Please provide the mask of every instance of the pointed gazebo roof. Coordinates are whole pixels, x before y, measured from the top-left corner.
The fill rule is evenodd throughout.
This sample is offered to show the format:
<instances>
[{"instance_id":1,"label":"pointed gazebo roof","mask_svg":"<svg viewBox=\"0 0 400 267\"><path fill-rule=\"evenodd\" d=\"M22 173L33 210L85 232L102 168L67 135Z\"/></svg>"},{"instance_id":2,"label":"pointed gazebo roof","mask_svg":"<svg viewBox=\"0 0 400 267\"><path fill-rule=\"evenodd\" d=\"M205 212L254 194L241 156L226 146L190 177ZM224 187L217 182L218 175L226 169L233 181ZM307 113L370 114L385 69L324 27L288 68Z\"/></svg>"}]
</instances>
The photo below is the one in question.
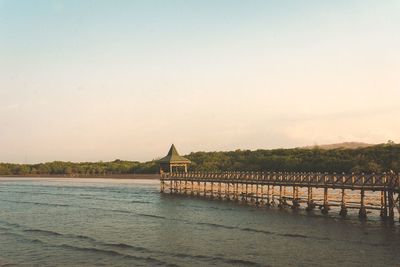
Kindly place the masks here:
<instances>
[{"instance_id":1,"label":"pointed gazebo roof","mask_svg":"<svg viewBox=\"0 0 400 267\"><path fill-rule=\"evenodd\" d=\"M167 155L158 161L161 163L191 163L191 161L184 157L180 156L175 147L173 143Z\"/></svg>"}]
</instances>

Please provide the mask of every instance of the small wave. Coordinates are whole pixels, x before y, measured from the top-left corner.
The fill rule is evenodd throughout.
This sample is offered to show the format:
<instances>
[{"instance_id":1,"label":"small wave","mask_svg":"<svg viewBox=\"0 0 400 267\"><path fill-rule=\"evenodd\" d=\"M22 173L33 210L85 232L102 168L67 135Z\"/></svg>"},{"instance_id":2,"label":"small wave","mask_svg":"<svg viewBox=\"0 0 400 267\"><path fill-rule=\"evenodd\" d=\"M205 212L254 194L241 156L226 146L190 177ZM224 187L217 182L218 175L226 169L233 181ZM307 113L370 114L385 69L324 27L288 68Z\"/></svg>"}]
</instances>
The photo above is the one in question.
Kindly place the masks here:
<instances>
[{"instance_id":1,"label":"small wave","mask_svg":"<svg viewBox=\"0 0 400 267\"><path fill-rule=\"evenodd\" d=\"M37 233L52 236L57 236L75 239L79 239L89 241L96 246L102 246L111 248L122 249L129 249L138 252L153 253L157 252L152 250L142 247L135 246L123 243L111 243L103 242L99 240L83 235L65 234L66 235L56 232L47 230L35 229L27 229L22 231L25 232ZM57 246L60 247L67 248L76 250L107 254L111 256L120 256L125 258L129 258L141 260L145 260L151 263L160 264L164 266L169 265L168 263L157 260L150 257L138 257L112 250L102 249L91 247L79 247L71 245L65 244ZM29 242L33 243L42 244L48 245L46 242L39 239L34 239Z\"/></svg>"},{"instance_id":2,"label":"small wave","mask_svg":"<svg viewBox=\"0 0 400 267\"><path fill-rule=\"evenodd\" d=\"M274 233L269 231L263 230L254 229L250 228L238 228L241 230L251 232L258 233L269 234L267 235L276 234Z\"/></svg>"},{"instance_id":3,"label":"small wave","mask_svg":"<svg viewBox=\"0 0 400 267\"><path fill-rule=\"evenodd\" d=\"M202 255L193 255L181 253L173 253L172 255L176 257L183 258L191 258L202 259L206 259L213 258L208 256Z\"/></svg>"},{"instance_id":4,"label":"small wave","mask_svg":"<svg viewBox=\"0 0 400 267\"><path fill-rule=\"evenodd\" d=\"M1 224L12 227L19 228L21 227L21 225L16 223L12 223L4 221L0 221Z\"/></svg>"},{"instance_id":5,"label":"small wave","mask_svg":"<svg viewBox=\"0 0 400 267\"><path fill-rule=\"evenodd\" d=\"M391 245L390 244L380 243L367 243L368 245L376 247L390 247Z\"/></svg>"},{"instance_id":6,"label":"small wave","mask_svg":"<svg viewBox=\"0 0 400 267\"><path fill-rule=\"evenodd\" d=\"M87 207L90 209L98 209L106 211L116 212L121 213L130 214L134 214L133 212L125 210L109 209L95 208Z\"/></svg>"},{"instance_id":7,"label":"small wave","mask_svg":"<svg viewBox=\"0 0 400 267\"><path fill-rule=\"evenodd\" d=\"M101 200L109 202L114 202L131 203L144 204L148 204L153 202L146 201L132 200L126 199L128 200L123 199L109 198L98 197L91 195L81 196L83 195L77 195L81 198L86 199L97 200Z\"/></svg>"},{"instance_id":8,"label":"small wave","mask_svg":"<svg viewBox=\"0 0 400 267\"><path fill-rule=\"evenodd\" d=\"M67 193L57 193L28 191L10 191L0 190L0 192L9 193L25 194L36 195L47 195L62 196L66 196L75 197L73 198L79 197L83 199L103 200L108 201L118 202L139 203L151 203L153 202L145 201L138 201L132 200L134 201L128 200L119 199L107 198L97 197L96 195L88 194Z\"/></svg>"},{"instance_id":9,"label":"small wave","mask_svg":"<svg viewBox=\"0 0 400 267\"><path fill-rule=\"evenodd\" d=\"M0 267L10 267L19 266L17 264L9 263L7 263L1 262L1 258L0 261Z\"/></svg>"},{"instance_id":10,"label":"small wave","mask_svg":"<svg viewBox=\"0 0 400 267\"><path fill-rule=\"evenodd\" d=\"M230 226L224 225L212 223L198 222L194 224L200 225L204 225L214 227L228 229L239 229L241 228Z\"/></svg>"},{"instance_id":11,"label":"small wave","mask_svg":"<svg viewBox=\"0 0 400 267\"><path fill-rule=\"evenodd\" d=\"M229 208L225 206L220 206L222 207L216 206L204 206L191 204L185 203L177 203L174 205L190 208L204 209L211 210L209 209L220 211L231 211L236 210L233 208ZM202 199L198 199L196 200L200 200Z\"/></svg>"},{"instance_id":12,"label":"small wave","mask_svg":"<svg viewBox=\"0 0 400 267\"><path fill-rule=\"evenodd\" d=\"M65 204L49 203L33 202L22 202L25 203L31 203L35 205L43 205L47 206L60 207L71 207L71 205Z\"/></svg>"},{"instance_id":13,"label":"small wave","mask_svg":"<svg viewBox=\"0 0 400 267\"><path fill-rule=\"evenodd\" d=\"M48 230L34 229L27 229L22 231L26 232L35 233L45 234L43 235L58 236L62 236L64 235L53 231Z\"/></svg>"},{"instance_id":14,"label":"small wave","mask_svg":"<svg viewBox=\"0 0 400 267\"><path fill-rule=\"evenodd\" d=\"M132 203L145 204L149 204L153 202L145 201L141 201L131 200L133 201L128 201L128 202Z\"/></svg>"},{"instance_id":15,"label":"small wave","mask_svg":"<svg viewBox=\"0 0 400 267\"><path fill-rule=\"evenodd\" d=\"M299 234L280 234L278 235L287 237L302 238L309 238L309 236L307 236Z\"/></svg>"},{"instance_id":16,"label":"small wave","mask_svg":"<svg viewBox=\"0 0 400 267\"><path fill-rule=\"evenodd\" d=\"M67 234L63 236L67 237L76 238L82 240L90 241L93 242L97 242L97 240L93 238L87 236L81 235L79 235Z\"/></svg>"},{"instance_id":17,"label":"small wave","mask_svg":"<svg viewBox=\"0 0 400 267\"><path fill-rule=\"evenodd\" d=\"M112 209L107 209L96 207L91 207L79 206L79 208L82 208L96 210L100 210L104 211L121 213L128 214L132 214L134 215L148 217L160 219L168 219L167 217L156 215L150 214L140 213L133 211L126 210Z\"/></svg>"},{"instance_id":18,"label":"small wave","mask_svg":"<svg viewBox=\"0 0 400 267\"><path fill-rule=\"evenodd\" d=\"M83 240L95 243L101 243L101 242L91 237L83 235L68 234L64 234L53 231L48 230L36 229L25 229L27 230L23 230L23 232L37 233L40 234L50 236L62 237L67 238Z\"/></svg>"},{"instance_id":19,"label":"small wave","mask_svg":"<svg viewBox=\"0 0 400 267\"><path fill-rule=\"evenodd\" d=\"M74 246L66 244L61 244L63 245L59 245L59 247L76 250L79 251L85 251L89 252L100 253L109 255L114 256L123 256L123 257L128 256L130 255L125 254L110 250L106 250L90 247L82 247Z\"/></svg>"},{"instance_id":20,"label":"small wave","mask_svg":"<svg viewBox=\"0 0 400 267\"><path fill-rule=\"evenodd\" d=\"M143 257L135 256L128 254L122 253L112 250L101 249L92 247L81 247L64 244L57 246L60 247L70 249L78 251L88 252L102 254L112 256L122 257L126 259L130 259L144 261L150 264L154 264L162 266L178 266L176 265L170 264L166 262L150 257Z\"/></svg>"},{"instance_id":21,"label":"small wave","mask_svg":"<svg viewBox=\"0 0 400 267\"><path fill-rule=\"evenodd\" d=\"M148 214L138 213L134 213L140 216L155 218L162 219L167 219L166 217L157 215Z\"/></svg>"},{"instance_id":22,"label":"small wave","mask_svg":"<svg viewBox=\"0 0 400 267\"><path fill-rule=\"evenodd\" d=\"M267 265L261 265L255 262L250 261L246 260L234 259L230 259L226 262L233 265L246 266L269 266Z\"/></svg>"},{"instance_id":23,"label":"small wave","mask_svg":"<svg viewBox=\"0 0 400 267\"><path fill-rule=\"evenodd\" d=\"M32 191L12 191L0 190L0 192L9 193L25 194L36 195L46 195L63 196L70 196L77 197L81 196L80 194L68 193L52 193L48 192Z\"/></svg>"},{"instance_id":24,"label":"small wave","mask_svg":"<svg viewBox=\"0 0 400 267\"><path fill-rule=\"evenodd\" d=\"M248 266L261 266L254 262L236 259L228 259L221 257L210 256L204 255L196 255L181 253L173 253L148 249L147 248L135 246L124 243L110 243L102 242L97 240L93 240L99 245L119 249L125 249L132 250L138 252L151 253L155 253L168 255L180 258L198 259L199 260L220 261L224 263L233 264L237 264L243 266L243 265ZM99 252L104 251L110 251L106 250L94 248ZM110 250L122 255L126 255L126 254L112 250ZM170 266L175 266L173 265L167 265Z\"/></svg>"},{"instance_id":25,"label":"small wave","mask_svg":"<svg viewBox=\"0 0 400 267\"><path fill-rule=\"evenodd\" d=\"M171 255L181 258L197 259L202 260L206 260L210 261L214 263L217 261L224 263L230 264L231 265L250 266L261 266L261 265L255 262L245 260L237 259L228 259L223 257L213 256L199 255L195 255L180 253L176 253Z\"/></svg>"},{"instance_id":26,"label":"small wave","mask_svg":"<svg viewBox=\"0 0 400 267\"><path fill-rule=\"evenodd\" d=\"M143 247L139 247L130 245L123 243L102 243L103 245L116 248L127 249L131 249L140 252L147 252L152 253L156 251L154 251Z\"/></svg>"},{"instance_id":27,"label":"small wave","mask_svg":"<svg viewBox=\"0 0 400 267\"><path fill-rule=\"evenodd\" d=\"M252 228L245 228L230 226L212 223L197 222L199 223L195 223L195 224L221 228L228 229L234 229L242 231L257 233L262 233L268 235L274 235L286 237L299 238L311 238L308 236L299 234L285 233L283 234L269 231L256 229ZM317 239L319 238L314 238Z\"/></svg>"},{"instance_id":28,"label":"small wave","mask_svg":"<svg viewBox=\"0 0 400 267\"><path fill-rule=\"evenodd\" d=\"M14 203L28 204L39 205L49 206L58 207L68 207L72 205L63 204L51 203L34 202L24 201L20 201L10 200L0 199L0 201Z\"/></svg>"},{"instance_id":29,"label":"small wave","mask_svg":"<svg viewBox=\"0 0 400 267\"><path fill-rule=\"evenodd\" d=\"M34 239L30 241L31 243L36 244L43 244L45 243L38 239Z\"/></svg>"}]
</instances>

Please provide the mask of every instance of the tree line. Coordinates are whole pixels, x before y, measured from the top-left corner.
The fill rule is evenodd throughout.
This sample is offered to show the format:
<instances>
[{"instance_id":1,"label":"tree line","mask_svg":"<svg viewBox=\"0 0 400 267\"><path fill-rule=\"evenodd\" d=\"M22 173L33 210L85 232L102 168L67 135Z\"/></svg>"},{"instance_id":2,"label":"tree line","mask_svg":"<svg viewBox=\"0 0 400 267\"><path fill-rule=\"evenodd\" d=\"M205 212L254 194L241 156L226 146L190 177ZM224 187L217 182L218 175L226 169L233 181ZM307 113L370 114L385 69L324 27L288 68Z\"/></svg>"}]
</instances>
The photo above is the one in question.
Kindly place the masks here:
<instances>
[{"instance_id":1,"label":"tree line","mask_svg":"<svg viewBox=\"0 0 400 267\"><path fill-rule=\"evenodd\" d=\"M192 170L199 171L265 171L288 172L311 172L362 173L377 173L391 171L400 172L400 145L389 143L364 148L350 149L321 149L317 147L310 149L301 148L287 149L259 150L252 151L248 150L239 150L227 152L195 152L186 157L192 161Z\"/></svg>"},{"instance_id":2,"label":"tree line","mask_svg":"<svg viewBox=\"0 0 400 267\"><path fill-rule=\"evenodd\" d=\"M58 161L35 164L22 164L0 163L0 175L31 175L35 176L42 175L55 175L78 176L115 175L141 173L156 173L158 169L157 161L153 161L142 163L135 161L116 160L111 162L87 162L79 163Z\"/></svg>"},{"instance_id":3,"label":"tree line","mask_svg":"<svg viewBox=\"0 0 400 267\"><path fill-rule=\"evenodd\" d=\"M317 147L312 149L298 148L290 149L254 150L240 150L224 152L194 152L185 156L193 162L189 167L189 171L266 171L311 172L362 173L375 173L391 171L400 172L400 145L389 143L364 148L350 149L321 149ZM146 162L116 160L109 162L90 162L78 163L57 161L37 164L22 164L0 163L0 175L66 175L70 176L77 175L82 176L103 175L157 173L159 169L157 160Z\"/></svg>"}]
</instances>

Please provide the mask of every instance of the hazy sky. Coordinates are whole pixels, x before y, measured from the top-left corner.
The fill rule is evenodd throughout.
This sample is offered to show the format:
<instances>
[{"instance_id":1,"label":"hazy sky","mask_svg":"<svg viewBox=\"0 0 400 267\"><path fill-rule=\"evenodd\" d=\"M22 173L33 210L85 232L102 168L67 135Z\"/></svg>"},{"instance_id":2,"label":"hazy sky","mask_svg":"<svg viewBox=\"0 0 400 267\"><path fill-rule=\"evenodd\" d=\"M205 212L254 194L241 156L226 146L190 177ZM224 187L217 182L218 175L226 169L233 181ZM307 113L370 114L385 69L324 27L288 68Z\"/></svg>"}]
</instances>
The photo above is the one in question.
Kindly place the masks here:
<instances>
[{"instance_id":1,"label":"hazy sky","mask_svg":"<svg viewBox=\"0 0 400 267\"><path fill-rule=\"evenodd\" d=\"M289 147L349 141L380 143L389 140L400 141L400 6L399 0L371 1L266 1L202 0L84 1L0 0L0 162L36 162L58 160L89 161L121 159L134 160L150 160L164 155L172 142L182 154L199 151Z\"/></svg>"}]
</instances>

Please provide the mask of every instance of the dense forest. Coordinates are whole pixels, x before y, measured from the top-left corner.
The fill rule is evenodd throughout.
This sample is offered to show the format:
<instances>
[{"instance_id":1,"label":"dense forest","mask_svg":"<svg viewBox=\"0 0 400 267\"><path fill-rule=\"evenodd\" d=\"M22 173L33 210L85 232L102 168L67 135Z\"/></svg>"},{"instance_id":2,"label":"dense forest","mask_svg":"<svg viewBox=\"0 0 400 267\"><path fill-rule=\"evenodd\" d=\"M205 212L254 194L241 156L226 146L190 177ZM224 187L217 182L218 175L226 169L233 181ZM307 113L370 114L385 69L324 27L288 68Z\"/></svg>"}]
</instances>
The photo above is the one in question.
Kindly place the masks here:
<instances>
[{"instance_id":1,"label":"dense forest","mask_svg":"<svg viewBox=\"0 0 400 267\"><path fill-rule=\"evenodd\" d=\"M215 171L277 171L300 172L344 172L348 173L353 172L357 173L362 172L368 173L377 172L382 172L392 170L396 172L400 172L400 145L390 143L363 148L351 149L319 149L318 147L311 149L298 148L292 149L257 150L253 151L245 150L239 150L228 152L200 152L192 153L186 157L192 161L192 170Z\"/></svg>"},{"instance_id":2,"label":"dense forest","mask_svg":"<svg viewBox=\"0 0 400 267\"><path fill-rule=\"evenodd\" d=\"M259 150L252 151L248 150L240 150L225 152L194 152L185 156L192 161L189 170L194 171L263 171L336 172L357 173L362 172L366 173L392 171L400 172L400 145L390 142L390 143L363 148L351 149L321 149L317 147L310 149L306 148ZM100 175L154 173L158 173L158 164L156 160L145 162L116 160L111 162L77 163L56 161L47 163L33 164L20 164L0 163L0 175L77 175L81 176Z\"/></svg>"}]
</instances>

